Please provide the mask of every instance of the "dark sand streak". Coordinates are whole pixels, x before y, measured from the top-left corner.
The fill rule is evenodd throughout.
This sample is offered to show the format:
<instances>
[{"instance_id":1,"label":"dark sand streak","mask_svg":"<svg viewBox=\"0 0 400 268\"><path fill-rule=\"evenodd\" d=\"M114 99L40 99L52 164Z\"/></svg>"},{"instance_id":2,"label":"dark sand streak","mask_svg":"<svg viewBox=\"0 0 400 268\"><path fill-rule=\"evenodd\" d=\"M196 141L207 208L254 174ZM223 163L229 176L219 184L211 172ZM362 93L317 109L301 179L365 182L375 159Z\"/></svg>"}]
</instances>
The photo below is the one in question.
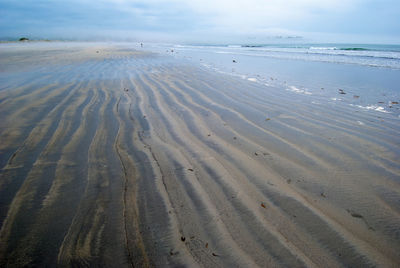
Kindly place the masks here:
<instances>
[{"instance_id":1,"label":"dark sand streak","mask_svg":"<svg viewBox=\"0 0 400 268\"><path fill-rule=\"evenodd\" d=\"M119 127L117 136L115 141L114 146L123 169L124 181L124 193L123 200L124 198L123 207L124 228L125 238L125 244L128 254L128 258L131 265L131 267L135 267L134 263L132 250L130 245L128 236L127 217L127 202L128 180L128 176L127 169L123 160L122 157L119 147L120 139L120 127ZM117 115L119 112L119 105L121 100L121 96L120 96L117 102L116 109Z\"/></svg>"}]
</instances>

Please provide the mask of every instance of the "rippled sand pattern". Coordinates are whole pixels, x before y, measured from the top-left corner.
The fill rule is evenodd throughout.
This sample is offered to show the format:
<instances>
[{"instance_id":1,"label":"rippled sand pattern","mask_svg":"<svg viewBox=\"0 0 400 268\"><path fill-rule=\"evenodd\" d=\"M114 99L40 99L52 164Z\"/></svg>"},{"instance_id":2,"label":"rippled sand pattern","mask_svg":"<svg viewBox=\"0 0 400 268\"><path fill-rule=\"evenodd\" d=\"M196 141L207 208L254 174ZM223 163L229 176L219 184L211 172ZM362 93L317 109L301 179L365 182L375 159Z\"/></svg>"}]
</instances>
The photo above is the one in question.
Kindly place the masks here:
<instances>
[{"instance_id":1,"label":"rippled sand pattern","mask_svg":"<svg viewBox=\"0 0 400 268\"><path fill-rule=\"evenodd\" d=\"M0 53L0 267L40 266L78 267L82 266L125 267L173 266L210 267L400 267L400 119L384 114L379 117L374 113L339 105L312 105L305 96L210 72L167 57L127 49L91 45L82 47L28 47L3 49Z\"/></svg>"}]
</instances>

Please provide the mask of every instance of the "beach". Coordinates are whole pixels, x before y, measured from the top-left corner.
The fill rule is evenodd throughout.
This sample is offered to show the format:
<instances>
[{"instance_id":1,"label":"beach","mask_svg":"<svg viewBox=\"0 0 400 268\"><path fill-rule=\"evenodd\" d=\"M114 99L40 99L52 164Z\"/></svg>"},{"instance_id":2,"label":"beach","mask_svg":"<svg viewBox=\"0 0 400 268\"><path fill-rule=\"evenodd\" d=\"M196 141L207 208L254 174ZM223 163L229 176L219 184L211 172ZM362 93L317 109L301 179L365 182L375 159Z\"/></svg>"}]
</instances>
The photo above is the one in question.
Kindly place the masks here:
<instances>
[{"instance_id":1,"label":"beach","mask_svg":"<svg viewBox=\"0 0 400 268\"><path fill-rule=\"evenodd\" d=\"M214 71L170 52L159 53L128 44L49 42L51 43L0 44L0 267L38 266L43 267L287 267L398 267L400 262L400 123L398 99L392 96L382 109L367 109L359 103L332 101L333 95L315 97L306 90L271 82L274 78L268 78L269 84L258 77L234 75ZM337 98L344 98L339 87L332 90ZM358 101L358 92L351 94L352 101Z\"/></svg>"}]
</instances>

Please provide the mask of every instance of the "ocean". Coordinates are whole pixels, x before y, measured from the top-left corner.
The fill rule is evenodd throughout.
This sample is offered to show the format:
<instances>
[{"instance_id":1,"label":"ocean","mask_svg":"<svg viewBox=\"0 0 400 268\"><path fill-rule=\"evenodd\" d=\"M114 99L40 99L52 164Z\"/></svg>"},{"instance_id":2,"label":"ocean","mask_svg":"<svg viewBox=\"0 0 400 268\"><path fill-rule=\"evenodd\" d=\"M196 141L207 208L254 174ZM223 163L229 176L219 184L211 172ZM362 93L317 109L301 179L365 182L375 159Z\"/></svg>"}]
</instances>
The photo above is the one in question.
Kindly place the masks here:
<instances>
[{"instance_id":1,"label":"ocean","mask_svg":"<svg viewBox=\"0 0 400 268\"><path fill-rule=\"evenodd\" d=\"M197 63L203 67L213 71L240 77L247 80L283 90L291 91L301 95L307 95L310 102L316 103L323 102L335 103L339 102L357 107L362 110L368 110L383 113L392 114L396 117L400 117L400 109L398 104L400 100L400 45L341 44L242 44L206 45L192 44L188 45L176 44L150 44L144 46L154 50Z\"/></svg>"},{"instance_id":2,"label":"ocean","mask_svg":"<svg viewBox=\"0 0 400 268\"><path fill-rule=\"evenodd\" d=\"M193 50L203 50L217 53L258 57L267 57L281 59L290 59L336 63L354 64L375 67L383 67L396 69L400 69L400 45L382 45L352 44L315 44L293 45L248 45L197 45L187 46L177 45L178 48Z\"/></svg>"}]
</instances>

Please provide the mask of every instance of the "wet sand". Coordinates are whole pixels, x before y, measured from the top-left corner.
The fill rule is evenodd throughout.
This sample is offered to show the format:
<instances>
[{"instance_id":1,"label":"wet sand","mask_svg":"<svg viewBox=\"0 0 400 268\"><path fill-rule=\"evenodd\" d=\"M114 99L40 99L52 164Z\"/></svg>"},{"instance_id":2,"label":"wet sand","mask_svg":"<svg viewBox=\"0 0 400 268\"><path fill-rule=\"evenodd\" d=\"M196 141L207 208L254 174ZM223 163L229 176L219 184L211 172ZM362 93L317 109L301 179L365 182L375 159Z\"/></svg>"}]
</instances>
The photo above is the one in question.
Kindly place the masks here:
<instances>
[{"instance_id":1,"label":"wet sand","mask_svg":"<svg viewBox=\"0 0 400 268\"><path fill-rule=\"evenodd\" d=\"M96 44L74 45L28 45L2 46L0 53L0 267L40 266L163 267L167 266L216 267L399 267L400 260L400 119L389 114L367 111L339 104L311 104L308 98L283 89L267 87L250 81L215 73L170 57L113 45Z\"/></svg>"}]
</instances>

